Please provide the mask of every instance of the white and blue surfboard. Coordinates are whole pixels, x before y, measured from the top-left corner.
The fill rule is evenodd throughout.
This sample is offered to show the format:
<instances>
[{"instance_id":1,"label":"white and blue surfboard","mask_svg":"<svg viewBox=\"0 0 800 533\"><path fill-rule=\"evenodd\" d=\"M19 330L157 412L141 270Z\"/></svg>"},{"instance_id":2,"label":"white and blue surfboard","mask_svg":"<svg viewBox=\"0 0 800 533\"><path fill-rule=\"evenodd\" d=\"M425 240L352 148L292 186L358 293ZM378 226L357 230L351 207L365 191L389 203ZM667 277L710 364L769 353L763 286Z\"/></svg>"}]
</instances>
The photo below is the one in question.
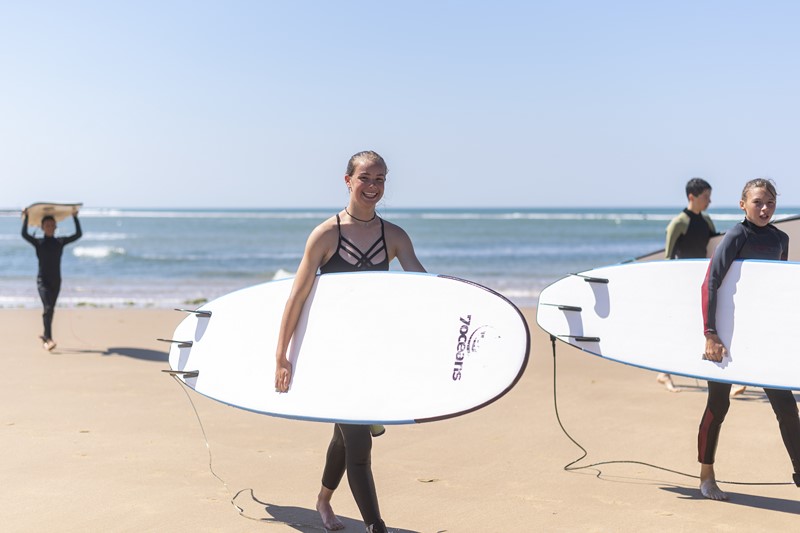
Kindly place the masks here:
<instances>
[{"instance_id":1,"label":"white and blue surfboard","mask_svg":"<svg viewBox=\"0 0 800 533\"><path fill-rule=\"evenodd\" d=\"M524 317L510 301L491 289L460 279L430 274L395 272L366 272L319 275L305 306L288 352L294 375L288 393L274 392L275 353L280 322L293 280L287 279L266 283L225 295L190 313L175 329L169 356L170 371L198 393L239 408L275 416L308 420L371 424L401 424L426 422L459 416L488 405L507 393L519 381L528 361L530 334Z\"/></svg>"},{"instance_id":2,"label":"white and blue surfboard","mask_svg":"<svg viewBox=\"0 0 800 533\"><path fill-rule=\"evenodd\" d=\"M740 260L735 262L725 277L718 293L717 330L729 353L720 363L704 360L705 341L701 302L701 289L709 262L701 259L630 263L595 269L568 276L545 288L540 295L536 321L545 330L560 340L591 354L615 361L652 370L702 379L772 388L800 389L800 343L797 336L800 295L800 263L779 261Z\"/></svg>"}]
</instances>

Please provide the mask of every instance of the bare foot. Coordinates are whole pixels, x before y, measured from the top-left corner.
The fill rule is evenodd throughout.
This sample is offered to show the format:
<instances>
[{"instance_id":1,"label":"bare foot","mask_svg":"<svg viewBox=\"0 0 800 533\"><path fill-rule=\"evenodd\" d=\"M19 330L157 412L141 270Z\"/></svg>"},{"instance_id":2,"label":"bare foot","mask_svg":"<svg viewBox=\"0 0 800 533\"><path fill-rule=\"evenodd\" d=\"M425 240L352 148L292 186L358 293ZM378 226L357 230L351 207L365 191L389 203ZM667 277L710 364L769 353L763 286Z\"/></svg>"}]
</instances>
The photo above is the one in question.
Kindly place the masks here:
<instances>
[{"instance_id":1,"label":"bare foot","mask_svg":"<svg viewBox=\"0 0 800 533\"><path fill-rule=\"evenodd\" d=\"M48 339L44 341L43 345L43 349L48 350L46 351L51 351L56 347L56 343L51 339Z\"/></svg>"},{"instance_id":2,"label":"bare foot","mask_svg":"<svg viewBox=\"0 0 800 533\"><path fill-rule=\"evenodd\" d=\"M724 501L728 500L728 495L719 488L716 482L713 465L702 464L700 478L701 479L700 488L701 494L706 498L719 501Z\"/></svg>"},{"instance_id":3,"label":"bare foot","mask_svg":"<svg viewBox=\"0 0 800 533\"><path fill-rule=\"evenodd\" d=\"M322 487L317 501L316 508L320 515L324 526L328 530L333 531L342 530L345 526L338 518L335 514L330 503L330 500L333 494L332 490Z\"/></svg>"},{"instance_id":4,"label":"bare foot","mask_svg":"<svg viewBox=\"0 0 800 533\"><path fill-rule=\"evenodd\" d=\"M709 479L701 482L700 487L701 494L705 497L709 499L720 501L728 501L728 495L720 489L716 483L714 479Z\"/></svg>"},{"instance_id":5,"label":"bare foot","mask_svg":"<svg viewBox=\"0 0 800 533\"><path fill-rule=\"evenodd\" d=\"M730 396L731 397L737 396L743 394L746 390L746 388L748 387L739 385L732 389Z\"/></svg>"},{"instance_id":6,"label":"bare foot","mask_svg":"<svg viewBox=\"0 0 800 533\"><path fill-rule=\"evenodd\" d=\"M675 386L670 375L665 373L659 373L657 376L657 382L664 384L666 389L671 392L679 392L682 390Z\"/></svg>"}]
</instances>

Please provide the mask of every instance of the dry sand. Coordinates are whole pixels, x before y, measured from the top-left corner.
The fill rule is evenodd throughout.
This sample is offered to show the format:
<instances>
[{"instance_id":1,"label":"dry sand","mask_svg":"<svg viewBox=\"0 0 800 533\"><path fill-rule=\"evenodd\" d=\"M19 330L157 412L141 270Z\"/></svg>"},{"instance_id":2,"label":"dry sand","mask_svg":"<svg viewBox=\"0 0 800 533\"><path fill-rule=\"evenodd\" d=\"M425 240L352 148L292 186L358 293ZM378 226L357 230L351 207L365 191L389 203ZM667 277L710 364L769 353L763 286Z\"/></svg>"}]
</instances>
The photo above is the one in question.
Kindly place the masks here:
<instances>
[{"instance_id":1,"label":"dry sand","mask_svg":"<svg viewBox=\"0 0 800 533\"><path fill-rule=\"evenodd\" d=\"M0 310L0 406L0 528L4 531L221 531L322 531L314 504L331 425L272 418L237 410L190 393L206 431L217 478L211 473L205 439L183 387L165 374L167 346L154 339L170 335L183 315L168 310L58 309L55 320L56 351L48 354L39 346L40 314L39 310ZM553 361L548 336L535 326L533 310L526 310L533 337L531 360L518 387L486 409L452 420L415 426L393 426L374 443L373 463L384 519L398 532L613 531L790 531L800 525L800 491L792 485L722 485L732 498L727 504L699 498L696 479L628 461L638 461L696 475L696 431L705 401L704 383L678 378L685 391L672 395L655 382L656 374L591 357L559 343L557 351L558 406L563 424L589 455L576 466L617 461L568 473L562 468L583 453L561 431L554 412ZM750 483L791 481L791 467L768 403L759 389L751 390L734 402L724 426L716 468L721 479ZM343 482L332 503L352 533L364 531L348 487ZM250 519L240 516L230 501L237 492L236 502ZM269 523L274 519L308 526Z\"/></svg>"}]
</instances>

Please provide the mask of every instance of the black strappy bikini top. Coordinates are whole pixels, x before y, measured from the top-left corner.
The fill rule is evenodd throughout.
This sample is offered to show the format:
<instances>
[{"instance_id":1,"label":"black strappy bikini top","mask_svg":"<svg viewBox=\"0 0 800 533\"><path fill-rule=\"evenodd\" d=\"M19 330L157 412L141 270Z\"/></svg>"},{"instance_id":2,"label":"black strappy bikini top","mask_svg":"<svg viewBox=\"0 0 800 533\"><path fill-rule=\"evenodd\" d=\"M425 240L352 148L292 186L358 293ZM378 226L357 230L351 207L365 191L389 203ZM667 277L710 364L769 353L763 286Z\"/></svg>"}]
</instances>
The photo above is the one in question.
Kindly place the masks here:
<instances>
[{"instance_id":1,"label":"black strappy bikini top","mask_svg":"<svg viewBox=\"0 0 800 533\"><path fill-rule=\"evenodd\" d=\"M389 271L388 251L386 246L383 220L379 218L381 226L381 235L364 253L342 234L339 214L336 218L339 237L337 250L331 257L320 269L321 274L331 273L363 271ZM384 259L376 264L372 261L379 255L383 253ZM344 254L355 259L356 263L351 263L345 258Z\"/></svg>"}]
</instances>

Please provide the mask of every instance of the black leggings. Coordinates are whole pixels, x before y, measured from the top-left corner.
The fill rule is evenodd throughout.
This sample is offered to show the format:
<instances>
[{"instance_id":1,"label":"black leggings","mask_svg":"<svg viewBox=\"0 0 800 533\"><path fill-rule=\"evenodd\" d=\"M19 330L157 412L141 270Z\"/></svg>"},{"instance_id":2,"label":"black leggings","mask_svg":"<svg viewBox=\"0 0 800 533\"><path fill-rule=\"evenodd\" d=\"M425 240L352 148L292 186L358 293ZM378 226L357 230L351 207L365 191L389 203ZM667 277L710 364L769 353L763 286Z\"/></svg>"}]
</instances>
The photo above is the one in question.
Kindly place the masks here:
<instances>
[{"instance_id":1,"label":"black leggings","mask_svg":"<svg viewBox=\"0 0 800 533\"><path fill-rule=\"evenodd\" d=\"M721 427L730 406L730 396L731 384L708 381L708 396L707 405L700 425L698 437L698 461L703 464L713 464ZM791 390L764 388L778 422L783 441L792 463L795 473L800 473L800 421L797 404Z\"/></svg>"},{"instance_id":2,"label":"black leggings","mask_svg":"<svg viewBox=\"0 0 800 533\"><path fill-rule=\"evenodd\" d=\"M52 339L52 324L56 303L60 290L61 280L53 281L47 281L40 277L37 280L38 291L44 308L43 317L44 332L43 336L46 341Z\"/></svg>"},{"instance_id":3,"label":"black leggings","mask_svg":"<svg viewBox=\"0 0 800 533\"><path fill-rule=\"evenodd\" d=\"M336 490L346 470L350 487L365 524L370 525L380 521L380 515L374 481L371 469L371 457L372 439L369 426L363 425L341 424L335 424L333 436L328 448L322 479L322 485L331 490Z\"/></svg>"}]
</instances>

